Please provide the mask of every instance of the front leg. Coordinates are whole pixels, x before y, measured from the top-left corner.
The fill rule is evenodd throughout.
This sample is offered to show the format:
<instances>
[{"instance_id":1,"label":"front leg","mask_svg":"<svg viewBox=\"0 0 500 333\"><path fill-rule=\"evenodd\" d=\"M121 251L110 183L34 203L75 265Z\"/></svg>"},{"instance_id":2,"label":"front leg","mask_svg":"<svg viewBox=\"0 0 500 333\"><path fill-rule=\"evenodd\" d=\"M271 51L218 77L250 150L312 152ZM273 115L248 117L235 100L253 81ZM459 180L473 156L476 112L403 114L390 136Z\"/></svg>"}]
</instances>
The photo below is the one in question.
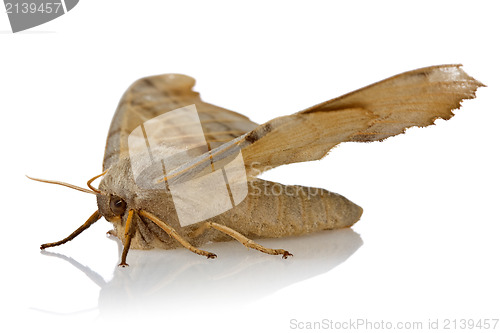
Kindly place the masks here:
<instances>
[{"instance_id":1,"label":"front leg","mask_svg":"<svg viewBox=\"0 0 500 333\"><path fill-rule=\"evenodd\" d=\"M133 220L134 211L131 209L128 214L125 227L125 242L124 247L122 252L121 263L118 265L122 267L128 266L127 262L126 264L126 259L128 252L130 248L131 240L134 234L136 229Z\"/></svg>"},{"instance_id":2,"label":"front leg","mask_svg":"<svg viewBox=\"0 0 500 333\"><path fill-rule=\"evenodd\" d=\"M51 243L42 244L40 247L41 250L44 250L45 248L57 246L61 245L69 241L70 241L76 237L81 233L87 229L94 223L98 220L100 219L101 215L99 211L95 211L89 218L86 222L68 236L65 238L59 241Z\"/></svg>"}]
</instances>

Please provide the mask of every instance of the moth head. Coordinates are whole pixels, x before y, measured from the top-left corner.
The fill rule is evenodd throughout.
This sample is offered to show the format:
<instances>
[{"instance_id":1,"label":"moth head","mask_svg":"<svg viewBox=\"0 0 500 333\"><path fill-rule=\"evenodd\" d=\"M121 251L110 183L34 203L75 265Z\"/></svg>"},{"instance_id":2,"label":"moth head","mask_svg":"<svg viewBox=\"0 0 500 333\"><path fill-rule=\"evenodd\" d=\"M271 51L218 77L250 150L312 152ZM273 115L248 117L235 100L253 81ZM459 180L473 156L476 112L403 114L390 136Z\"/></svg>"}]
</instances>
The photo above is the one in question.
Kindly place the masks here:
<instances>
[{"instance_id":1,"label":"moth head","mask_svg":"<svg viewBox=\"0 0 500 333\"><path fill-rule=\"evenodd\" d=\"M122 221L127 214L128 210L136 208L134 204L137 190L134 185L133 179L129 179L129 170L125 170L125 166L120 163L116 163L104 174L98 188L97 201L99 211L109 222L117 222Z\"/></svg>"},{"instance_id":2,"label":"moth head","mask_svg":"<svg viewBox=\"0 0 500 333\"><path fill-rule=\"evenodd\" d=\"M164 190L160 191L140 188L136 183L130 169L130 164L128 160L124 159L119 161L110 168L102 173L90 179L87 183L88 189L58 181L46 180L28 177L33 180L48 183L60 185L88 193L96 195L99 216L103 217L107 220L113 223L124 223L130 210L143 210L160 215L164 211L168 211L167 215L174 214L169 204L169 197ZM100 177L103 177L97 189L91 184Z\"/></svg>"}]
</instances>

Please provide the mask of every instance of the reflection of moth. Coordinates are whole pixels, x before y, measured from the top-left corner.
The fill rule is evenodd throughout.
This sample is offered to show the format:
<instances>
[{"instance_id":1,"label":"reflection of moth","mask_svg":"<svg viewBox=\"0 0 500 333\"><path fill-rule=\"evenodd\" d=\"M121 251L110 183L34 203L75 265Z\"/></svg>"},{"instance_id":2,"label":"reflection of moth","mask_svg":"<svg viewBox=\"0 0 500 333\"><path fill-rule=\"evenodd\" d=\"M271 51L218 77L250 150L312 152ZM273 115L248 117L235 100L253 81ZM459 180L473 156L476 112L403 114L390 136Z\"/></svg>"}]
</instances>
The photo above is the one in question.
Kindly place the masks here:
<instances>
[{"instance_id":1,"label":"reflection of moth","mask_svg":"<svg viewBox=\"0 0 500 333\"><path fill-rule=\"evenodd\" d=\"M349 227L359 220L363 209L342 196L323 190L299 186L287 186L254 178L263 171L284 164L321 159L333 147L342 142L362 142L377 141L403 133L407 127L432 125L437 118L450 119L462 100L474 98L476 89L483 85L466 74L458 65L444 65L415 70L398 75L291 115L277 118L262 125L257 124L240 114L202 102L198 93L192 91L194 79L181 75L166 75L143 78L134 83L123 96L110 127L104 158L102 180L97 190L91 184L95 177L88 182L90 190L59 182L48 181L92 193L97 196L98 209L82 226L62 241L42 245L41 249L62 244L72 239L103 216L115 225L112 234L124 243L121 265L126 265L126 256L130 247L138 249L185 247L198 254L212 258L216 255L196 247L211 241L226 241L234 238L246 246L270 254L280 254L286 258L290 253L281 249L270 249L253 242L250 238L298 235L321 230ZM192 104L196 106L210 151L194 157L176 169L174 175L181 182L207 170L214 161L221 161L232 153L241 151L247 172L249 188L247 197L234 208L212 218L187 226L180 225L169 191L157 189L145 189L137 186L132 176L127 138L131 132L145 122L166 112ZM183 132L180 125L169 130ZM196 210L202 207L191 207Z\"/></svg>"}]
</instances>

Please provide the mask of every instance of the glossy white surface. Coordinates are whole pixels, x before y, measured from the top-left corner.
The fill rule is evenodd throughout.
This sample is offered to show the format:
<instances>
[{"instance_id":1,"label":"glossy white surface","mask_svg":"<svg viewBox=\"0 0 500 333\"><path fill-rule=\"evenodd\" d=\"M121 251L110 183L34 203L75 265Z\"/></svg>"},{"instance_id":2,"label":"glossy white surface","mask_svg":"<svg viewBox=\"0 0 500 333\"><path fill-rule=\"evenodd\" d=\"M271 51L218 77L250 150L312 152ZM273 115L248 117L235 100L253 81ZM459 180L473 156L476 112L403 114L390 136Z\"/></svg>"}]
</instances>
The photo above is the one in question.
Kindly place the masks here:
<instances>
[{"instance_id":1,"label":"glossy white surface","mask_svg":"<svg viewBox=\"0 0 500 333\"><path fill-rule=\"evenodd\" d=\"M199 2L163 2L83 1L62 18L20 35L0 34L0 109L2 113L2 214L0 308L2 327L17 331L121 331L294 332L293 324L329 320L340 322L362 319L374 322L421 322L426 332L430 321L438 320L442 330L445 320L500 318L500 247L498 131L499 55L496 43L499 25L494 3L423 2L410 6L399 2L347 4L280 2L244 6L224 1L219 7ZM289 249L295 256L286 260L250 251L235 242L203 246L219 256L210 261L181 249L169 251L130 252L128 268L118 268L120 245L104 236L111 225L102 220L69 244L40 253L39 244L58 240L77 228L96 208L95 197L61 187L31 182L24 175L61 180L83 186L88 179L100 172L107 130L119 98L131 82L142 76L174 71L194 76L203 100L243 113L258 122L297 111L395 74L423 66L461 62L468 73L489 86L479 90L477 99L465 102L454 118L425 129L410 129L407 134L374 144L342 144L321 161L281 167L263 177L285 183L322 187L344 195L364 208L364 215L353 229L294 238L260 241L264 245ZM8 30L7 17L0 14L0 31Z\"/></svg>"}]
</instances>

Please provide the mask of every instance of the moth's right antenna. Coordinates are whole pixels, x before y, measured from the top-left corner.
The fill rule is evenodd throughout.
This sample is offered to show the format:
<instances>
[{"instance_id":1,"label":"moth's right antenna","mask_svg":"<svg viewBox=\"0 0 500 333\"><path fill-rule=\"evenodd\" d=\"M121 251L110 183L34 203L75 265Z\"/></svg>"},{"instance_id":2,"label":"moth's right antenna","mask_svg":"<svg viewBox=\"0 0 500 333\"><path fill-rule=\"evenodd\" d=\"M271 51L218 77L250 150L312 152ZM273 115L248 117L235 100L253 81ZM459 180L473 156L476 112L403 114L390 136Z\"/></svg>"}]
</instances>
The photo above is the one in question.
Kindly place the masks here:
<instances>
[{"instance_id":1,"label":"moth's right antenna","mask_svg":"<svg viewBox=\"0 0 500 333\"><path fill-rule=\"evenodd\" d=\"M87 185L90 189L96 193L101 193L101 191L92 186L91 183L98 178L106 174L108 170L105 170L104 172L96 176L91 178L87 183Z\"/></svg>"}]
</instances>

